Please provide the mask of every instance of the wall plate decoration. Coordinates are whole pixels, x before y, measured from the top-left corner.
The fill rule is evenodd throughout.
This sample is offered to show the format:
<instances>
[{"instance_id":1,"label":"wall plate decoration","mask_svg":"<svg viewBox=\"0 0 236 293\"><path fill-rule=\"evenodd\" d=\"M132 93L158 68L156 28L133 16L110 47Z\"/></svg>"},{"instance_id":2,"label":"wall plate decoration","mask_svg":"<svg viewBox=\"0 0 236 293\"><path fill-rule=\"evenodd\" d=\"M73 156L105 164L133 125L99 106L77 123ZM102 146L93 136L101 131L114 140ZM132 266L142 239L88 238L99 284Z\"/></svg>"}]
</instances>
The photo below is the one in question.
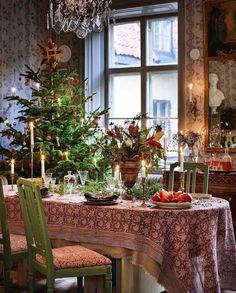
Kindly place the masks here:
<instances>
[{"instance_id":1,"label":"wall plate decoration","mask_svg":"<svg viewBox=\"0 0 236 293\"><path fill-rule=\"evenodd\" d=\"M71 57L71 49L66 45L62 45L58 48L62 51L62 53L59 58L59 62L61 62L65 63L69 61Z\"/></svg>"},{"instance_id":2,"label":"wall plate decoration","mask_svg":"<svg viewBox=\"0 0 236 293\"><path fill-rule=\"evenodd\" d=\"M190 52L190 58L193 60L198 60L200 56L200 52L199 49L195 48L193 48Z\"/></svg>"}]
</instances>

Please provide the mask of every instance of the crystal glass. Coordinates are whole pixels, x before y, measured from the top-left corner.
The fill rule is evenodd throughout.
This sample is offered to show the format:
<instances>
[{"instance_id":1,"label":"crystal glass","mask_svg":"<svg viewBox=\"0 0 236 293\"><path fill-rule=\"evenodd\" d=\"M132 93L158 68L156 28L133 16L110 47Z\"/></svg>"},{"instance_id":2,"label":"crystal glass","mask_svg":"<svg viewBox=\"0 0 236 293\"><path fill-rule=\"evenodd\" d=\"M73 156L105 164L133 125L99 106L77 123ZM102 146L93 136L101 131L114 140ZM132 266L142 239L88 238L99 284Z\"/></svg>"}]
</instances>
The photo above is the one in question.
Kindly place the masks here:
<instances>
[{"instance_id":1,"label":"crystal glass","mask_svg":"<svg viewBox=\"0 0 236 293\"><path fill-rule=\"evenodd\" d=\"M55 191L56 177L52 177L51 180L50 184L51 190L53 193Z\"/></svg>"},{"instance_id":2,"label":"crystal glass","mask_svg":"<svg viewBox=\"0 0 236 293\"><path fill-rule=\"evenodd\" d=\"M52 177L52 173L46 173L45 176L45 186L48 188L51 182Z\"/></svg>"},{"instance_id":3,"label":"crystal glass","mask_svg":"<svg viewBox=\"0 0 236 293\"><path fill-rule=\"evenodd\" d=\"M75 184L75 175L72 175L72 171L68 171L68 174L64 176L64 194L68 194L71 195Z\"/></svg>"},{"instance_id":4,"label":"crystal glass","mask_svg":"<svg viewBox=\"0 0 236 293\"><path fill-rule=\"evenodd\" d=\"M86 182L88 179L88 171L84 170L80 170L82 171L78 171L79 176L80 180L82 186L84 186Z\"/></svg>"}]
</instances>

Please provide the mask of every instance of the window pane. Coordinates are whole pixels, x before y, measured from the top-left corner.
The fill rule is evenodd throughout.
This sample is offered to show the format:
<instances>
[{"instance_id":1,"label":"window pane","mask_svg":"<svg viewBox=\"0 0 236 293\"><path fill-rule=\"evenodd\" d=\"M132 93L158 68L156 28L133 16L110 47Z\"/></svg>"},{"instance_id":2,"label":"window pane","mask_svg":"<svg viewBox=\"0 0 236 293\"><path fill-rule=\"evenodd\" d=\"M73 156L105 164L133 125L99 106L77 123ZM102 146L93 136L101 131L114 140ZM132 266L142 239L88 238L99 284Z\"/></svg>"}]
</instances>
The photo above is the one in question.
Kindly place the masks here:
<instances>
[{"instance_id":1,"label":"window pane","mask_svg":"<svg viewBox=\"0 0 236 293\"><path fill-rule=\"evenodd\" d=\"M178 114L178 92L177 71L162 71L158 72L152 72L148 74L147 79L147 101L148 117L173 117L177 118Z\"/></svg>"},{"instance_id":2,"label":"window pane","mask_svg":"<svg viewBox=\"0 0 236 293\"><path fill-rule=\"evenodd\" d=\"M110 111L110 118L132 118L141 112L141 99L140 88L141 90L140 81L140 74L114 74L110 76L110 91L109 89L110 95L109 103Z\"/></svg>"},{"instance_id":3,"label":"window pane","mask_svg":"<svg viewBox=\"0 0 236 293\"><path fill-rule=\"evenodd\" d=\"M167 18L155 20L151 20L147 21L147 60L146 58L147 65L177 64L178 60L178 28L177 17L170 17L172 18Z\"/></svg>"},{"instance_id":4,"label":"window pane","mask_svg":"<svg viewBox=\"0 0 236 293\"><path fill-rule=\"evenodd\" d=\"M135 22L126 23L118 24L109 25L109 68L135 67L140 66L140 22Z\"/></svg>"}]
</instances>

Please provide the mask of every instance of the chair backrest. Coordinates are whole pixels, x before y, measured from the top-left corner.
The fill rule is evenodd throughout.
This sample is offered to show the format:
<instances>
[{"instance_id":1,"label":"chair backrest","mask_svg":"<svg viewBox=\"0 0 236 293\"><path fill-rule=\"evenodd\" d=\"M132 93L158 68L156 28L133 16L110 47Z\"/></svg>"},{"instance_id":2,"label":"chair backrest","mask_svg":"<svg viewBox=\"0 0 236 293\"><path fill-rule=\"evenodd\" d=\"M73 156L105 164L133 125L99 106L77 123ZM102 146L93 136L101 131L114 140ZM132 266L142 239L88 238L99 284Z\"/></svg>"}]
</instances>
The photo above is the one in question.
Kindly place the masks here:
<instances>
[{"instance_id":1,"label":"chair backrest","mask_svg":"<svg viewBox=\"0 0 236 293\"><path fill-rule=\"evenodd\" d=\"M10 261L11 257L11 251L10 238L8 225L7 216L7 211L6 211L4 195L3 190L2 182L0 179L0 213L1 231L2 235L0 238L0 242L3 246L3 250L4 256L5 259Z\"/></svg>"},{"instance_id":2,"label":"chair backrest","mask_svg":"<svg viewBox=\"0 0 236 293\"><path fill-rule=\"evenodd\" d=\"M46 259L46 263L49 269L53 270L53 260L51 244L49 237L48 232L44 210L39 186L30 180L21 178L17 182L18 192L20 200L20 204L24 225L28 247L29 254L34 257L37 255L41 255L42 257Z\"/></svg>"},{"instance_id":3,"label":"chair backrest","mask_svg":"<svg viewBox=\"0 0 236 293\"><path fill-rule=\"evenodd\" d=\"M185 182L185 191L195 193L196 189L197 172L198 173L199 172L203 174L203 181L201 193L208 193L209 170L209 166L204 164L205 163L184 162ZM169 191L173 191L174 187L174 180L175 168L180 166L179 162L175 162L177 163L170 164L170 169L169 178L168 189Z\"/></svg>"},{"instance_id":4,"label":"chair backrest","mask_svg":"<svg viewBox=\"0 0 236 293\"><path fill-rule=\"evenodd\" d=\"M6 177L2 175L0 175L0 180L3 186L4 185L8 185L8 181Z\"/></svg>"}]
</instances>

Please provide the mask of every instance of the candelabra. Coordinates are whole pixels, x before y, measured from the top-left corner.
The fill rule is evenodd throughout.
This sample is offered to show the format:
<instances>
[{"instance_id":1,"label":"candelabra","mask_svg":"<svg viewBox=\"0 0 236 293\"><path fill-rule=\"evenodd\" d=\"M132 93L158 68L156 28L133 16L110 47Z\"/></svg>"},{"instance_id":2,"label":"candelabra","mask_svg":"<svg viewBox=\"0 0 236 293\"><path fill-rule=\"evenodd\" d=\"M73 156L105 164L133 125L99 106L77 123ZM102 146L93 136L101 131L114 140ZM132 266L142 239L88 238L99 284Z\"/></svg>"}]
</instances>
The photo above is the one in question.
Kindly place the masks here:
<instances>
[{"instance_id":1,"label":"candelabra","mask_svg":"<svg viewBox=\"0 0 236 293\"><path fill-rule=\"evenodd\" d=\"M183 191L184 191L185 176L185 172L183 171L178 172L180 173L180 178L179 176L180 182L180 190Z\"/></svg>"},{"instance_id":2,"label":"candelabra","mask_svg":"<svg viewBox=\"0 0 236 293\"><path fill-rule=\"evenodd\" d=\"M11 189L10 187L9 191L14 191L13 182L14 184L14 173L11 173Z\"/></svg>"},{"instance_id":3,"label":"candelabra","mask_svg":"<svg viewBox=\"0 0 236 293\"><path fill-rule=\"evenodd\" d=\"M142 195L142 202L141 207L143 207L143 208L147 206L145 200L146 202L146 191L147 181L146 177L142 177L141 179Z\"/></svg>"}]
</instances>

